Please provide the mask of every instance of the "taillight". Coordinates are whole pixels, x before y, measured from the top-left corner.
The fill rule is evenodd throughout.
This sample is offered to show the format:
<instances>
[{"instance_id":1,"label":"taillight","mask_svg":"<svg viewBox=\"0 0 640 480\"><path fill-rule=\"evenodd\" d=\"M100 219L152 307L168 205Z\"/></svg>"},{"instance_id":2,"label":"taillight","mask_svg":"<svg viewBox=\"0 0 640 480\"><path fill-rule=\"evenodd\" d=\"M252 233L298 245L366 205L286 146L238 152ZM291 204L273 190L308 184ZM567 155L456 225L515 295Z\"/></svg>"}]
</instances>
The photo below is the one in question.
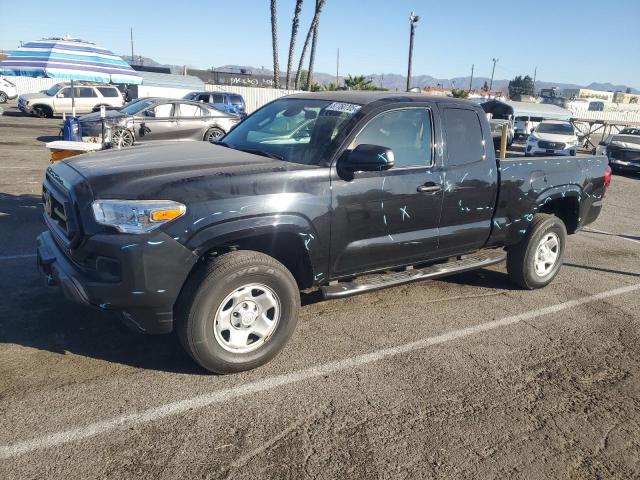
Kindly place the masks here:
<instances>
[{"instance_id":1,"label":"taillight","mask_svg":"<svg viewBox=\"0 0 640 480\"><path fill-rule=\"evenodd\" d=\"M610 185L612 176L612 170L610 166L608 164L605 169L604 186L607 187Z\"/></svg>"}]
</instances>

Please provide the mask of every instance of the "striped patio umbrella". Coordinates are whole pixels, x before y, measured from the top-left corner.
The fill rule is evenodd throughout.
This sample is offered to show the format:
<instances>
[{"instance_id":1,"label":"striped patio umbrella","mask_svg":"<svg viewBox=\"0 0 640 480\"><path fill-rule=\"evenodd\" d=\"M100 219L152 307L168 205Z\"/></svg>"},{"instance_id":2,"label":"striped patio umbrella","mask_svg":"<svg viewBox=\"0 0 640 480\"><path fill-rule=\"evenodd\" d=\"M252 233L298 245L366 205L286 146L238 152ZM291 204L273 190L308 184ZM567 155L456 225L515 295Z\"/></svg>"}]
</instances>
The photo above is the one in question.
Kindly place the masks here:
<instances>
[{"instance_id":1,"label":"striped patio umbrella","mask_svg":"<svg viewBox=\"0 0 640 480\"><path fill-rule=\"evenodd\" d=\"M42 77L81 80L121 84L142 84L142 77L118 56L109 51L94 44L71 38L51 38L27 43L16 50L11 52L7 58L0 63L0 75L11 76L19 76Z\"/></svg>"}]
</instances>

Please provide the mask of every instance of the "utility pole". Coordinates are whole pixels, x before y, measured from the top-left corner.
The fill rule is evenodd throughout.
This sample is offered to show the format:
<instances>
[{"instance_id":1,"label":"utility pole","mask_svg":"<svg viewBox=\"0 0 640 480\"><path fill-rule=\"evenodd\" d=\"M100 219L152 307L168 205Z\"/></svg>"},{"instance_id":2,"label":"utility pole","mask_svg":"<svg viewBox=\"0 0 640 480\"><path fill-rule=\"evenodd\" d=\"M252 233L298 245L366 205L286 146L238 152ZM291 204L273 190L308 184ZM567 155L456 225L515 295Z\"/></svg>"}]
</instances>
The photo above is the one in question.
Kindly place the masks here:
<instances>
[{"instance_id":1,"label":"utility pole","mask_svg":"<svg viewBox=\"0 0 640 480\"><path fill-rule=\"evenodd\" d=\"M133 35L133 30L131 26L130 28L130 34L131 52L131 61L133 64L134 60L134 54Z\"/></svg>"},{"instance_id":2,"label":"utility pole","mask_svg":"<svg viewBox=\"0 0 640 480\"><path fill-rule=\"evenodd\" d=\"M339 48L337 48L336 67L336 88L339 84L339 63L340 53Z\"/></svg>"},{"instance_id":3,"label":"utility pole","mask_svg":"<svg viewBox=\"0 0 640 480\"><path fill-rule=\"evenodd\" d=\"M472 64L471 73L470 81L469 86L469 93L472 89L472 85L474 73L474 64Z\"/></svg>"},{"instance_id":4,"label":"utility pole","mask_svg":"<svg viewBox=\"0 0 640 480\"><path fill-rule=\"evenodd\" d=\"M409 48L408 69L407 76L406 91L409 91L410 89L412 66L413 43L414 41L415 27L420 17L411 12L409 19L410 21L410 37Z\"/></svg>"},{"instance_id":5,"label":"utility pole","mask_svg":"<svg viewBox=\"0 0 640 480\"><path fill-rule=\"evenodd\" d=\"M537 73L537 65L534 69L533 86L533 94L535 97L535 85Z\"/></svg>"},{"instance_id":6,"label":"utility pole","mask_svg":"<svg viewBox=\"0 0 640 480\"><path fill-rule=\"evenodd\" d=\"M492 59L493 63L493 66L491 78L489 87L489 91L490 93L492 89L492 85L494 77L496 63L497 63L499 59L495 58Z\"/></svg>"}]
</instances>

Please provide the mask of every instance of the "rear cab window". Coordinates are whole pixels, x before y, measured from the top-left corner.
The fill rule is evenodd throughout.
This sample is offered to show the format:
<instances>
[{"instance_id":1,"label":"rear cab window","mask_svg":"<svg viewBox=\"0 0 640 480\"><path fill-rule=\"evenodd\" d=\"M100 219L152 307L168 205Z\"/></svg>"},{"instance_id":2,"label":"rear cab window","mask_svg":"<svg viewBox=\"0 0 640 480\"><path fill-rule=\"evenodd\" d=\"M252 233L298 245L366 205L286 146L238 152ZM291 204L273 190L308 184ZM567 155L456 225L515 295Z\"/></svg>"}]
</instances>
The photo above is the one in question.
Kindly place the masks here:
<instances>
[{"instance_id":1,"label":"rear cab window","mask_svg":"<svg viewBox=\"0 0 640 480\"><path fill-rule=\"evenodd\" d=\"M485 157L485 144L480 120L476 112L472 110L461 108L452 108L448 107L443 110L442 116L445 135L447 155L447 162L449 166L454 166L470 164L483 160Z\"/></svg>"}]
</instances>

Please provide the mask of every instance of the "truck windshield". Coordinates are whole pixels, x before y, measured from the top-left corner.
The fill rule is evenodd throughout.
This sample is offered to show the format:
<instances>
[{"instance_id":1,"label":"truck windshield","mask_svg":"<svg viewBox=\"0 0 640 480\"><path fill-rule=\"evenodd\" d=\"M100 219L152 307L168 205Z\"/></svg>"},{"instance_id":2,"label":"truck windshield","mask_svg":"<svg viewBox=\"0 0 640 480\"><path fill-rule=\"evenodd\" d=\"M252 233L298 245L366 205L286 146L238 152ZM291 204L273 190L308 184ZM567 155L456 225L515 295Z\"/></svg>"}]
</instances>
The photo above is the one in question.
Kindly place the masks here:
<instances>
[{"instance_id":1,"label":"truck windshield","mask_svg":"<svg viewBox=\"0 0 640 480\"><path fill-rule=\"evenodd\" d=\"M46 94L49 96L55 96L61 88L61 85L57 84L55 84L46 91Z\"/></svg>"},{"instance_id":2,"label":"truck windshield","mask_svg":"<svg viewBox=\"0 0 640 480\"><path fill-rule=\"evenodd\" d=\"M333 141L349 119L359 110L360 105L349 103L310 99L283 98L275 101L254 113L227 134L219 143L227 147L281 159L289 162L318 165L333 146Z\"/></svg>"},{"instance_id":3,"label":"truck windshield","mask_svg":"<svg viewBox=\"0 0 640 480\"><path fill-rule=\"evenodd\" d=\"M574 135L574 130L572 125L568 124L540 123L535 132L542 133L552 134L567 135Z\"/></svg>"}]
</instances>

